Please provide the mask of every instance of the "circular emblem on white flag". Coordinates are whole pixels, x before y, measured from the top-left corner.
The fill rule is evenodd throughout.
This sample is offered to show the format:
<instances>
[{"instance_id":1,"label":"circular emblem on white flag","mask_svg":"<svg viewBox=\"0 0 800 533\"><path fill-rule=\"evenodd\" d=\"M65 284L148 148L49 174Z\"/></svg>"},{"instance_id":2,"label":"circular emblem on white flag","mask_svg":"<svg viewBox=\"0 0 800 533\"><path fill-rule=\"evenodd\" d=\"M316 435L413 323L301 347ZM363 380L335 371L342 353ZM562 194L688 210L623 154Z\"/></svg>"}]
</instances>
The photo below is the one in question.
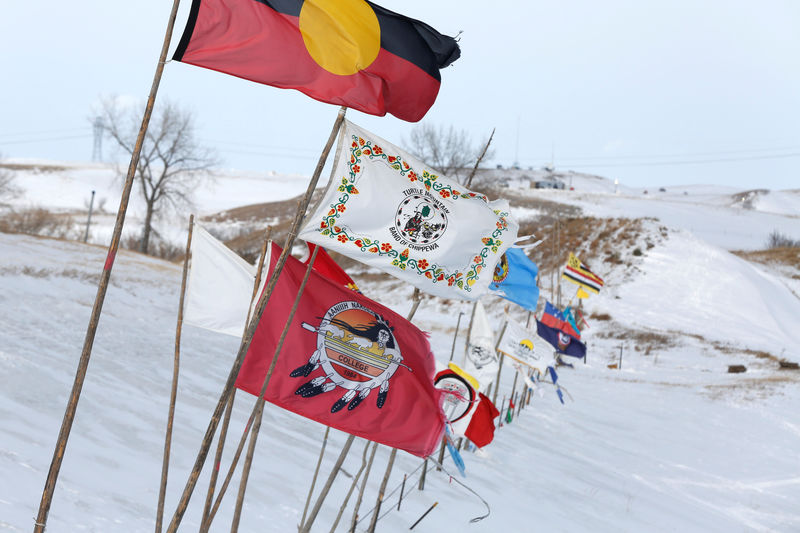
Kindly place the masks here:
<instances>
[{"instance_id":1,"label":"circular emblem on white flag","mask_svg":"<svg viewBox=\"0 0 800 533\"><path fill-rule=\"evenodd\" d=\"M414 194L406 197L398 207L395 218L395 226L398 232L411 243L421 245L431 244L440 238L447 228L447 217L444 211L435 205L435 203L420 194Z\"/></svg>"}]
</instances>

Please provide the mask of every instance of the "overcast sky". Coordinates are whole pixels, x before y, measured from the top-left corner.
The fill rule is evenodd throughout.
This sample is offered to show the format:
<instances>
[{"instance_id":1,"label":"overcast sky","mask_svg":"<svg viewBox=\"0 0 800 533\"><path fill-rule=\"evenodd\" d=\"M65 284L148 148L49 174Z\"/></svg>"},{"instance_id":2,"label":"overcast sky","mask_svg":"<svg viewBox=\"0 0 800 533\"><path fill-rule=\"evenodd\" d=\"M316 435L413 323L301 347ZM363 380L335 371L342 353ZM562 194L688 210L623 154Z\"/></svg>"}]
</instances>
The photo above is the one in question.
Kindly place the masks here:
<instances>
[{"instance_id":1,"label":"overcast sky","mask_svg":"<svg viewBox=\"0 0 800 533\"><path fill-rule=\"evenodd\" d=\"M496 127L494 164L539 168L554 158L556 167L599 174L633 186L715 183L741 187L800 188L800 4L797 0L589 1L532 2L512 0L491 3L462 0L383 0L383 6L429 23L444 34L461 34L462 58L443 71L439 98L422 122L468 130L476 143ZM2 82L0 86L0 152L3 156L88 161L92 156L91 108L101 96L118 95L147 98L171 5L170 0L38 2L4 1L0 23ZM166 66L158 100L173 99L195 111L201 140L219 151L226 168L279 171L310 175L338 110L294 91L276 89L175 62ZM348 111L348 119L401 146L415 124ZM171 48L176 47L191 2L183 0Z\"/></svg>"}]
</instances>

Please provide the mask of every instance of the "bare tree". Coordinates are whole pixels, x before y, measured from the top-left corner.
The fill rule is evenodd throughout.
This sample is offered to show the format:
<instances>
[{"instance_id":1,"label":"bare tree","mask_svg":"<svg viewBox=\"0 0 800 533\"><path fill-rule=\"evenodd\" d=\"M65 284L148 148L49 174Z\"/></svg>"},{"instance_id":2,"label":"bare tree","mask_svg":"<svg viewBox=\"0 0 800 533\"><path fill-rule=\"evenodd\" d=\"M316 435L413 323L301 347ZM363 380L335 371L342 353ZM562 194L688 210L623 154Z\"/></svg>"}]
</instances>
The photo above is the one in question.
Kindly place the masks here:
<instances>
[{"instance_id":1,"label":"bare tree","mask_svg":"<svg viewBox=\"0 0 800 533\"><path fill-rule=\"evenodd\" d=\"M0 206L7 205L8 202L20 196L21 190L16 186L14 174L6 168L0 165ZM2 161L2 156L0 153L0 161Z\"/></svg>"},{"instance_id":2,"label":"bare tree","mask_svg":"<svg viewBox=\"0 0 800 533\"><path fill-rule=\"evenodd\" d=\"M193 114L172 102L166 101L159 106L154 113L143 144L135 178L146 206L145 220L139 247L141 253L148 253L154 217L165 208L189 205L191 192L201 180L209 176L211 170L218 162L216 155L211 149L201 146L195 138ZM103 127L106 134L124 152L129 155L133 153L141 119L141 109L120 106L116 99L103 100L101 112Z\"/></svg>"},{"instance_id":3,"label":"bare tree","mask_svg":"<svg viewBox=\"0 0 800 533\"><path fill-rule=\"evenodd\" d=\"M452 125L447 128L443 126L436 127L430 124L423 124L414 128L407 143L412 153L439 172L453 178L460 180L468 173L483 150L487 142L479 143L474 147L468 133L464 130L456 130ZM492 155L491 150L485 155L485 159L491 159Z\"/></svg>"}]
</instances>

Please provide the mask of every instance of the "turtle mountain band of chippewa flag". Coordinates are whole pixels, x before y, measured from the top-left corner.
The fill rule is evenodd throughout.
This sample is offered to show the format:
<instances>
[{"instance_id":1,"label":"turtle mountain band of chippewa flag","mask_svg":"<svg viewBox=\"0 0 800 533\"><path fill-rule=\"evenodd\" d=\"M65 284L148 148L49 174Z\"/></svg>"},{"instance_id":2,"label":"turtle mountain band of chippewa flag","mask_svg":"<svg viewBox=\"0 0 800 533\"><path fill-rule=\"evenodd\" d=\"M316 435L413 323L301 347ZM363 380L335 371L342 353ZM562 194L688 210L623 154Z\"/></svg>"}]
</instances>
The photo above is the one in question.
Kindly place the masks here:
<instances>
[{"instance_id":1,"label":"turtle mountain band of chippewa flag","mask_svg":"<svg viewBox=\"0 0 800 533\"><path fill-rule=\"evenodd\" d=\"M322 102L346 106L370 114L382 116L388 112L403 120L415 122L422 118L435 101L441 83L440 70L460 57L460 49L454 38L443 35L424 23L393 12L365 0L194 0L185 30L173 58L178 61L214 70L275 87L296 89Z\"/></svg>"},{"instance_id":2,"label":"turtle mountain band of chippewa flag","mask_svg":"<svg viewBox=\"0 0 800 533\"><path fill-rule=\"evenodd\" d=\"M518 224L510 214L509 203L504 200L489 200L486 196L465 189L456 181L440 175L408 153L345 119L340 135L332 178L328 188L308 215L298 237L323 246L327 249L386 272L428 293L443 297L476 300L487 291L497 262L517 238Z\"/></svg>"},{"instance_id":3,"label":"turtle mountain band of chippewa flag","mask_svg":"<svg viewBox=\"0 0 800 533\"><path fill-rule=\"evenodd\" d=\"M605 282L595 274L572 253L570 253L567 263L562 272L562 278L590 291L598 295Z\"/></svg>"},{"instance_id":4,"label":"turtle mountain band of chippewa flag","mask_svg":"<svg viewBox=\"0 0 800 533\"><path fill-rule=\"evenodd\" d=\"M434 388L435 362L426 334L389 309L328 279L312 270L265 394L266 400L290 411L340 430L424 457L433 452L442 437L445 421L440 402L441 392ZM259 394L280 337L306 271L306 265L289 256L264 311L236 382L237 387L253 394ZM272 243L267 278L272 274L281 249Z\"/></svg>"}]
</instances>

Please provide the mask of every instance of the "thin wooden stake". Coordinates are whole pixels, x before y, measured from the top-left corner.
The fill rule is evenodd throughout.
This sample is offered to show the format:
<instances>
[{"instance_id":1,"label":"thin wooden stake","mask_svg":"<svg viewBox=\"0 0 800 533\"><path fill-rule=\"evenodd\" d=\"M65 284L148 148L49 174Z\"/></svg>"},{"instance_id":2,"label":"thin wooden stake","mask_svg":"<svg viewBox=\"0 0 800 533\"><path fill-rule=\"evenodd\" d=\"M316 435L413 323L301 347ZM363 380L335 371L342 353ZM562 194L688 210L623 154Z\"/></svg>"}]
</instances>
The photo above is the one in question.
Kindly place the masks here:
<instances>
[{"instance_id":1,"label":"thin wooden stake","mask_svg":"<svg viewBox=\"0 0 800 533\"><path fill-rule=\"evenodd\" d=\"M213 413L196 459L195 464L190 474L172 520L168 529L168 533L175 533L183 517L205 461L225 405L232 392L236 378L241 367L264 309L277 282L278 278L292 247L328 155L343 122L346 108L342 107L338 113L328 140L319 160L316 168L289 232L282 252L276 263L275 268L258 302L255 314L246 331L238 353L230 371L217 405ZM273 359L273 365L270 369L274 368L275 359Z\"/></svg>"},{"instance_id":2,"label":"thin wooden stake","mask_svg":"<svg viewBox=\"0 0 800 533\"><path fill-rule=\"evenodd\" d=\"M407 474L404 474L404 476L403 481L401 486L401 490L398 502L397 510L400 511L402 501L404 493L405 484L407 479Z\"/></svg>"},{"instance_id":3,"label":"thin wooden stake","mask_svg":"<svg viewBox=\"0 0 800 533\"><path fill-rule=\"evenodd\" d=\"M191 248L194 220L194 215L190 215L188 233L183 268L176 328L174 352L173 373L168 414L162 465L162 471L158 501L155 529L155 533L161 533L162 529L165 496L167 484L173 424L177 393L180 361L180 349L185 295L188 266L191 254Z\"/></svg>"},{"instance_id":4,"label":"thin wooden stake","mask_svg":"<svg viewBox=\"0 0 800 533\"><path fill-rule=\"evenodd\" d=\"M355 529L358 522L358 511L363 498L364 491L373 462L378 444L374 442L371 453L361 486L359 490L359 494L354 509L351 522L350 533L355 533Z\"/></svg>"},{"instance_id":5,"label":"thin wooden stake","mask_svg":"<svg viewBox=\"0 0 800 533\"><path fill-rule=\"evenodd\" d=\"M412 530L438 505L438 501L437 501L415 522L408 530Z\"/></svg>"},{"instance_id":6,"label":"thin wooden stake","mask_svg":"<svg viewBox=\"0 0 800 533\"><path fill-rule=\"evenodd\" d=\"M236 393L236 389L234 389L227 404L222 422L218 444L212 469L205 503L201 523L201 532L204 528L205 524L208 519L214 499L214 494L222 457L225 442L235 400ZM267 226L257 267L250 304L245 324L249 324L253 301L256 299L262 276L264 263L272 231L272 226Z\"/></svg>"},{"instance_id":7,"label":"thin wooden stake","mask_svg":"<svg viewBox=\"0 0 800 533\"><path fill-rule=\"evenodd\" d=\"M326 428L317 463L307 497L300 523L298 526L298 531L301 529L302 525L305 521L308 509L320 468L324 453L327 443L330 430L330 426L326 426Z\"/></svg>"},{"instance_id":8,"label":"thin wooden stake","mask_svg":"<svg viewBox=\"0 0 800 533\"><path fill-rule=\"evenodd\" d=\"M440 447L437 466L435 470L440 471L442 470L441 464L443 463L446 445L446 438L443 437Z\"/></svg>"},{"instance_id":9,"label":"thin wooden stake","mask_svg":"<svg viewBox=\"0 0 800 533\"><path fill-rule=\"evenodd\" d=\"M352 482L347 494L338 512L337 516L332 525L329 533L334 533L340 521L345 509L361 475L365 469L367 464L367 454L370 443L370 441L365 441L365 445L362 457L362 463Z\"/></svg>"},{"instance_id":10,"label":"thin wooden stake","mask_svg":"<svg viewBox=\"0 0 800 533\"><path fill-rule=\"evenodd\" d=\"M301 533L308 533L310 530L321 508L323 502L329 492L334 480L338 474L355 437L354 435L349 435L332 470L326 483L316 501L307 521L301 526Z\"/></svg>"},{"instance_id":11,"label":"thin wooden stake","mask_svg":"<svg viewBox=\"0 0 800 533\"><path fill-rule=\"evenodd\" d=\"M170 14L159 58L141 124L128 169L112 236L96 295L74 381L63 419L44 487L35 524L34 533L44 533L58 477L77 408L91 355L93 344L113 266L120 241L128 204L146 132L148 128L166 59L180 0L174 0Z\"/></svg>"},{"instance_id":12,"label":"thin wooden stake","mask_svg":"<svg viewBox=\"0 0 800 533\"><path fill-rule=\"evenodd\" d=\"M375 507L368 530L368 533L374 533L379 516L382 502L384 497L386 488L393 466L397 453L397 448L392 448L384 477L381 483Z\"/></svg>"}]
</instances>

